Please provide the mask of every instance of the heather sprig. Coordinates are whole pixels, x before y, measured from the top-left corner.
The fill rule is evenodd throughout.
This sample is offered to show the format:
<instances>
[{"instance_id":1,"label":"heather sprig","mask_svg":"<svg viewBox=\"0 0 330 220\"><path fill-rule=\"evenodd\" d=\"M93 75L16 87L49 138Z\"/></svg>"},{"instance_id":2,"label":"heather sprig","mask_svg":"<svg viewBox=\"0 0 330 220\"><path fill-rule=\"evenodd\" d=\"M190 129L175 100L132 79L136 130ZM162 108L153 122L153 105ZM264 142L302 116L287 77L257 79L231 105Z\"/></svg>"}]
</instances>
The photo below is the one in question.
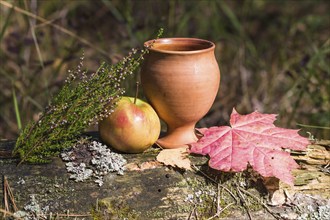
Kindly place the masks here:
<instances>
[{"instance_id":1,"label":"heather sprig","mask_svg":"<svg viewBox=\"0 0 330 220\"><path fill-rule=\"evenodd\" d=\"M64 85L59 92L45 109L38 121L29 123L22 132L17 140L13 153L20 156L21 162L28 161L26 162L42 163L49 162L50 157L57 155L64 149L74 145L83 131L91 125L96 124L102 119L108 116L113 112L119 97L124 94L125 90L122 86L122 82L133 73L140 64L145 54L148 53L148 49L137 50L133 48L130 53L116 64L110 65L102 63L96 72L88 76L86 70L83 70L83 63L84 57L81 58L79 64L76 69L72 71L68 71L69 74ZM157 36L158 38L162 33L162 28Z\"/></svg>"}]
</instances>

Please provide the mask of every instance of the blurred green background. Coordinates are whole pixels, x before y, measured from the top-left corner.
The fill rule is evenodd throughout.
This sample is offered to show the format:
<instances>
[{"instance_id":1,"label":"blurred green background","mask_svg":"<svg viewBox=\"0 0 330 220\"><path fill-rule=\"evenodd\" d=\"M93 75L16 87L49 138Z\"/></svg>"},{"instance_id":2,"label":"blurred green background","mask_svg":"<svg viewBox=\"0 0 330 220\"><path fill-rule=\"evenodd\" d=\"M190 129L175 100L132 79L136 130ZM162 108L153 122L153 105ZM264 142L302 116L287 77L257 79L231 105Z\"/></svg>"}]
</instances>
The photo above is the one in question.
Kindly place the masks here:
<instances>
[{"instance_id":1,"label":"blurred green background","mask_svg":"<svg viewBox=\"0 0 330 220\"><path fill-rule=\"evenodd\" d=\"M64 82L68 70L76 67L84 50L85 66L91 73L97 69L101 61L114 62L127 54L131 47L141 48L144 41L154 37L161 26L165 31L163 37L192 37L208 39L216 43L216 55L221 71L221 86L216 100L211 110L197 126L227 125L233 106L240 113L245 114L257 110L263 113L275 113L279 115L276 125L291 128L302 128L301 134L306 136L309 131L317 138L330 138L330 66L330 1L324 0L239 0L235 1L211 0L71 0L0 0L0 38L1 44L0 63L1 92L0 101L0 139L11 139L16 137L29 120L36 120L39 114ZM134 96L135 82L140 75L138 73L126 83L127 95Z\"/></svg>"}]
</instances>

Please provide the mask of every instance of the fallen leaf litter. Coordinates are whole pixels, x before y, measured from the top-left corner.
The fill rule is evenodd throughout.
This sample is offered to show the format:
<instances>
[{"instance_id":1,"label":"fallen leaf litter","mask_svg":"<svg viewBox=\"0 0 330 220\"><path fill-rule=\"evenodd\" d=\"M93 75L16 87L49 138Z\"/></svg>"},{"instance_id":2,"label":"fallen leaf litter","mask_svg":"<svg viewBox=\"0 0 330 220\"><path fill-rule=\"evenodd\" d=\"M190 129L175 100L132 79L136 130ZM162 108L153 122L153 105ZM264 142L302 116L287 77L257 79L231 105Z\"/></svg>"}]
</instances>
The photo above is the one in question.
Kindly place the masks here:
<instances>
[{"instance_id":1,"label":"fallen leaf litter","mask_svg":"<svg viewBox=\"0 0 330 220\"><path fill-rule=\"evenodd\" d=\"M191 167L191 162L187 156L188 156L187 148L176 148L174 149L163 149L157 156L157 161L162 163L165 165L173 167L177 167L186 170L192 170Z\"/></svg>"}]
</instances>

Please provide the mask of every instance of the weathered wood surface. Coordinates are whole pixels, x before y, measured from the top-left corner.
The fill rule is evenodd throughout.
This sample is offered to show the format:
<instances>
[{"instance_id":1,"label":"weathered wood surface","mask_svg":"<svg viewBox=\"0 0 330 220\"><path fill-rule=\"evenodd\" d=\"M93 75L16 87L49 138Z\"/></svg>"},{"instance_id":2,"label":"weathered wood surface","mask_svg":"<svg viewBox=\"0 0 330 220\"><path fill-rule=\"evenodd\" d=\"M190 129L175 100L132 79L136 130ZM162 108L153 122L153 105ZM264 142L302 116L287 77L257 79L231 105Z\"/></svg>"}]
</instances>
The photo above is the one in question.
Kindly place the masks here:
<instances>
[{"instance_id":1,"label":"weathered wood surface","mask_svg":"<svg viewBox=\"0 0 330 220\"><path fill-rule=\"evenodd\" d=\"M55 158L51 164L35 165L23 164L17 167L17 159L0 159L0 174L6 177L15 195L17 206L22 208L28 201L30 195L34 194L41 206L49 206L53 213L59 212L64 214L68 210L72 213L76 213L80 214L89 213L97 205L97 201L108 207L108 214L119 218L125 216L139 216L142 218L155 218L158 216L178 217L181 215L180 210L174 211L168 208L176 201L171 201L175 197L167 198L168 194L174 193L178 196L184 197L187 189L175 187L178 183L190 175L184 174L162 167L140 171L128 171L122 176L114 174L110 174L106 176L104 185L100 187L92 181L80 183L70 180L65 167L65 163L59 158ZM133 155L124 155L129 163L134 163L141 164L147 161L153 161L156 155L154 152L150 152L139 156ZM1 144L1 155L8 154L7 150L12 147L13 142L6 142ZM4 194L0 189L0 196Z\"/></svg>"},{"instance_id":2,"label":"weathered wood surface","mask_svg":"<svg viewBox=\"0 0 330 220\"><path fill-rule=\"evenodd\" d=\"M321 140L323 141L318 141L313 144L309 145L306 151L302 152L293 153L292 155L297 162L301 165L301 169L294 170L293 174L295 177L295 186L292 190L296 191L296 192L300 191L305 193L321 195L326 198L330 199L330 141L326 140ZM289 189L289 186L282 185L282 189Z\"/></svg>"},{"instance_id":3,"label":"weathered wood surface","mask_svg":"<svg viewBox=\"0 0 330 220\"><path fill-rule=\"evenodd\" d=\"M15 141L1 141L0 146L0 173L2 177L6 177L14 193L15 200L18 207L22 208L29 200L30 195L34 194L42 207L49 206L51 213L62 213L87 214L86 219L92 219L91 213L93 209L97 208L101 219L195 219L197 215L194 211L195 204L187 201L188 196L196 194L196 185L192 187L192 182L204 183L198 187L208 187L207 178L190 171L182 172L159 165L154 161L158 152L154 150L138 155L124 155L131 167L131 171L126 171L124 176L113 174L106 175L104 186L98 187L93 181L77 182L70 180L63 161L56 157L51 164L36 165L23 164L17 167L17 159L10 157L10 152L14 145ZM319 144L311 145L305 153L295 155L296 160L303 163L304 169L295 171L296 183L293 189L281 184L280 188L305 193L319 194L324 198L330 198L330 176L324 169L329 160L330 141ZM254 212L255 219L273 219L271 215L261 212ZM248 219L245 214L236 213L231 217L225 219ZM0 208L4 207L3 200L3 185L0 189ZM204 157L200 159L205 161Z\"/></svg>"}]
</instances>

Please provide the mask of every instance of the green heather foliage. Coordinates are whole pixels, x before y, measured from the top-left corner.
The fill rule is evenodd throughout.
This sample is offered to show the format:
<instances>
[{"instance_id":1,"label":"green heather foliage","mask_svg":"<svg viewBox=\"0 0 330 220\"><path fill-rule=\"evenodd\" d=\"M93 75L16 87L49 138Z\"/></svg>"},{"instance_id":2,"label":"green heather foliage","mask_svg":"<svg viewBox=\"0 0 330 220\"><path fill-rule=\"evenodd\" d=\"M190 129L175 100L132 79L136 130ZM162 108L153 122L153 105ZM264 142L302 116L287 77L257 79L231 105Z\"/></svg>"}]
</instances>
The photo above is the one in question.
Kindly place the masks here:
<instances>
[{"instance_id":1,"label":"green heather foliage","mask_svg":"<svg viewBox=\"0 0 330 220\"><path fill-rule=\"evenodd\" d=\"M115 65L109 65L103 62L96 72L88 76L87 71L83 70L83 56L78 66L74 71L70 71L64 85L57 95L51 101L37 121L29 123L21 133L16 143L14 154L18 154L23 162L43 163L48 162L52 156L58 155L60 151L73 145L78 139L82 132L91 125L110 115L113 111L117 100L125 91L122 85L123 80L132 73L140 64L143 57L149 50L140 50L132 49L132 51ZM162 34L162 29L160 29L158 37Z\"/></svg>"},{"instance_id":2,"label":"green heather foliage","mask_svg":"<svg viewBox=\"0 0 330 220\"><path fill-rule=\"evenodd\" d=\"M63 87L53 99L50 105L44 111L37 122L29 123L22 132L17 141L14 153L20 155L22 161L35 162L48 162L49 157L58 154L61 150L70 146L77 141L77 137L90 125L95 123L113 111L115 100L125 91L121 86L121 82L126 76L131 74L138 64L136 60L129 56L113 67L103 63L97 71L88 77L86 71L82 70L83 58L75 71L69 71L70 74Z\"/></svg>"}]
</instances>

